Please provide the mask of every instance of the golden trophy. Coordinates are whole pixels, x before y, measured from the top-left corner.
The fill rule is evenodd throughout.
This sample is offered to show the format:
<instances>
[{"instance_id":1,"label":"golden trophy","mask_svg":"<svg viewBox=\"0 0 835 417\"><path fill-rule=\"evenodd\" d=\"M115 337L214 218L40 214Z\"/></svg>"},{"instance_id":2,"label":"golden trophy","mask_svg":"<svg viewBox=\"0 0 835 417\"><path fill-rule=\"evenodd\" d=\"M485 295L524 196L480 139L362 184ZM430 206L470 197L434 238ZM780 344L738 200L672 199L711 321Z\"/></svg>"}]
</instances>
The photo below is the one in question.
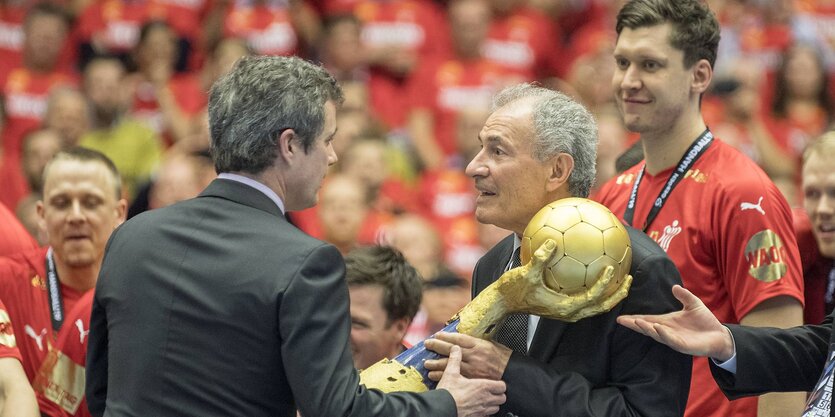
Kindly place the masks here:
<instances>
[{"instance_id":1,"label":"golden trophy","mask_svg":"<svg viewBox=\"0 0 835 417\"><path fill-rule=\"evenodd\" d=\"M550 203L538 212L527 225L521 240L521 254L522 266L508 271L486 288L451 319L442 332L456 332L489 340L510 313L534 314L542 317L572 322L609 311L628 294L632 278L629 274L632 257L631 245L626 228L605 206L585 198L566 198ZM428 378L428 372L423 365L424 360L440 358L438 354L427 350L422 341L393 359L385 359L360 372L361 383L367 387L387 392L402 391L421 392L435 387L436 383Z\"/></svg>"}]
</instances>

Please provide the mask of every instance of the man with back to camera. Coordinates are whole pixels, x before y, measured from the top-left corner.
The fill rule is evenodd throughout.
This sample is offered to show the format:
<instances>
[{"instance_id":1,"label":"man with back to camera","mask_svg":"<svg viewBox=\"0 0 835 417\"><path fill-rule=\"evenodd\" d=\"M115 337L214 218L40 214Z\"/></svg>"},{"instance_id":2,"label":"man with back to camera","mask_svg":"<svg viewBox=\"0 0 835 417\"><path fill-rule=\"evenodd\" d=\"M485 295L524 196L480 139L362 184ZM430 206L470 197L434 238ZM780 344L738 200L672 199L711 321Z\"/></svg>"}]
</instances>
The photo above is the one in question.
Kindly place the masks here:
<instances>
[{"instance_id":1,"label":"man with back to camera","mask_svg":"<svg viewBox=\"0 0 835 417\"><path fill-rule=\"evenodd\" d=\"M634 0L625 4L618 14L616 29L618 36L614 52L616 66L612 82L616 102L627 129L640 133L645 160L602 186L595 199L607 206L627 223L643 230L665 250L683 274L684 283L724 322L759 326L788 327L802 324L802 276L789 207L779 191L755 163L711 134L704 122L700 110L701 96L710 84L720 35L718 22L712 12L700 0ZM780 417L799 414L803 401L802 394L773 394L760 399L752 398L731 403L722 394L711 377L706 359L696 358L693 365L693 375L687 410L687 417Z\"/></svg>"},{"instance_id":2,"label":"man with back to camera","mask_svg":"<svg viewBox=\"0 0 835 417\"><path fill-rule=\"evenodd\" d=\"M420 306L422 295L422 281L416 270L407 262L401 253L392 247L382 246L367 246L354 249L345 257L346 277L350 298L351 332L350 338L355 367L359 369L364 369L384 358L394 358L404 350L403 338Z\"/></svg>"},{"instance_id":3,"label":"man with back to camera","mask_svg":"<svg viewBox=\"0 0 835 417\"><path fill-rule=\"evenodd\" d=\"M669 288L680 281L678 272L660 248L645 235L628 227L633 252L631 272L633 279L628 296L606 313L571 323L525 315L513 316L497 331L497 342L487 341L456 333L441 333L426 342L426 347L446 356L453 344L460 345L463 353L462 374L506 381L508 401L501 407L499 415L532 417L651 416L682 416L686 404L691 368L691 358L677 353L658 343L651 343L624 332L616 324L615 317L628 311L675 311L679 306L669 293ZM586 197L595 177L596 126L590 113L579 104L560 93L528 84L503 89L493 100L493 110L478 137L482 148L465 170L473 178L478 192L476 215L479 221L515 232L491 249L478 263L473 275L473 295L477 294L516 264L510 260L520 246L520 237L532 217L548 203L567 197ZM438 378L448 361L443 359L425 362L431 377ZM567 298L590 296L584 292Z\"/></svg>"},{"instance_id":4,"label":"man with back to camera","mask_svg":"<svg viewBox=\"0 0 835 417\"><path fill-rule=\"evenodd\" d=\"M435 391L419 394L400 393L388 395L361 386L349 350L349 302L342 259L335 247L309 237L284 219L285 210L300 210L315 205L318 191L329 166L338 161L332 146L336 109L342 98L341 89L323 69L296 57L245 57L212 87L209 103L212 154L218 176L197 198L138 215L118 229L109 243L92 309L87 360L87 402L93 416L151 415L206 416L211 415L294 416L297 409L306 416L480 416L494 414L504 399L504 383L462 378L453 367Z\"/></svg>"}]
</instances>

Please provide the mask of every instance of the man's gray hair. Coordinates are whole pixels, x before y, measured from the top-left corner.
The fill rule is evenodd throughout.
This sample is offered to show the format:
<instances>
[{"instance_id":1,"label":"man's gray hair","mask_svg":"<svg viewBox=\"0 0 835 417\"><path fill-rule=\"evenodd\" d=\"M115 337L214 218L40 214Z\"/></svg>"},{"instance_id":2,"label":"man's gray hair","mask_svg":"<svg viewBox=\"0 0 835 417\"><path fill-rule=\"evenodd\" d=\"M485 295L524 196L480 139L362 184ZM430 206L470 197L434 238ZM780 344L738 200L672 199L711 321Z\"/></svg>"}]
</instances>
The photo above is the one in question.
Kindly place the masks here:
<instances>
[{"instance_id":1,"label":"man's gray hair","mask_svg":"<svg viewBox=\"0 0 835 417\"><path fill-rule=\"evenodd\" d=\"M560 153L566 153L572 156L575 165L568 180L570 194L576 197L588 197L596 175L596 153L598 140L596 123L592 115L585 107L562 93L529 83L524 83L503 89L493 99L492 107L493 111L515 101L522 99L534 99L532 114L535 135L533 150L533 158L544 161Z\"/></svg>"},{"instance_id":2,"label":"man's gray hair","mask_svg":"<svg viewBox=\"0 0 835 417\"><path fill-rule=\"evenodd\" d=\"M322 132L324 125L324 104L331 100L337 107L343 100L342 92L336 81L321 67L294 57L253 56L243 58L236 63L231 72L220 79L211 88L208 107L212 154L217 172L243 172L258 174L271 165L277 156L276 149L277 139L284 130L292 128L301 140L305 153Z\"/></svg>"}]
</instances>

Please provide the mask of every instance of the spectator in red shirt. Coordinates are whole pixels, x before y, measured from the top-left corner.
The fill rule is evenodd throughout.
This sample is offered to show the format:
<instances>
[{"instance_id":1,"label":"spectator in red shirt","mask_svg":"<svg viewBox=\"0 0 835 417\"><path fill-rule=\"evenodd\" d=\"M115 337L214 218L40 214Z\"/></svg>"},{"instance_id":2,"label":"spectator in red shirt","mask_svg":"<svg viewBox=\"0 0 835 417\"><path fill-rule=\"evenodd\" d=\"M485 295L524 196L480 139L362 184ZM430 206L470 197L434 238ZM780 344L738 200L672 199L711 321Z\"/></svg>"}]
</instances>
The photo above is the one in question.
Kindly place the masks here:
<instances>
[{"instance_id":1,"label":"spectator in red shirt","mask_svg":"<svg viewBox=\"0 0 835 417\"><path fill-rule=\"evenodd\" d=\"M829 81L821 56L815 48L808 45L796 44L785 51L775 77L774 96L771 105L772 129L776 138L783 148L798 161L807 144L824 132L835 119L835 101L829 88Z\"/></svg>"},{"instance_id":2,"label":"spectator in red shirt","mask_svg":"<svg viewBox=\"0 0 835 417\"><path fill-rule=\"evenodd\" d=\"M340 82L351 81L368 81L368 68L364 59L366 53L361 38L361 23L353 14L339 14L327 18L324 23L323 34L320 44L320 57L325 68Z\"/></svg>"},{"instance_id":3,"label":"spectator in red shirt","mask_svg":"<svg viewBox=\"0 0 835 417\"><path fill-rule=\"evenodd\" d=\"M126 60L139 41L142 25L152 20L166 21L172 28L175 33L178 56L176 67L181 70L187 67L193 67L200 62L202 26L201 21L208 15L213 0L166 1L152 0L94 0L81 2L86 3L80 13L76 24L75 33L78 43L79 67L84 67L90 59L102 54L114 55Z\"/></svg>"},{"instance_id":4,"label":"spectator in red shirt","mask_svg":"<svg viewBox=\"0 0 835 417\"><path fill-rule=\"evenodd\" d=\"M190 119L206 107L207 100L206 93L202 88L198 78L191 74L177 74L175 65L177 60L176 36L169 24L158 19L144 24L140 30L139 41L133 55L137 71L129 76L128 83L133 86L134 95L131 113L165 138L168 144L178 142L188 135Z\"/></svg>"},{"instance_id":5,"label":"spectator in red shirt","mask_svg":"<svg viewBox=\"0 0 835 417\"><path fill-rule=\"evenodd\" d=\"M16 207L17 203L27 192L24 180L20 173L19 166L22 137L27 131L37 127L43 118L50 89L56 85L76 83L74 78L61 70L59 66L59 57L63 49L69 28L67 16L62 8L48 3L42 3L31 8L24 23L23 56L23 64L9 72L5 79L0 80L3 116L2 147L3 156L0 162L0 201L11 207Z\"/></svg>"},{"instance_id":6,"label":"spectator in red shirt","mask_svg":"<svg viewBox=\"0 0 835 417\"><path fill-rule=\"evenodd\" d=\"M24 139L22 161L22 169L30 189L30 193L23 198L15 209L15 213L23 225L36 239L40 245L47 245L47 238L44 232L39 226L39 219L36 208L37 202L42 199L43 177L44 168L57 153L64 148L61 137L56 131L49 129L40 129L28 133Z\"/></svg>"},{"instance_id":7,"label":"spectator in red shirt","mask_svg":"<svg viewBox=\"0 0 835 417\"><path fill-rule=\"evenodd\" d=\"M53 130L61 136L63 148L78 146L81 138L90 129L90 113L86 97L77 87L59 87L52 90L48 98L46 110L43 121L43 126Z\"/></svg>"},{"instance_id":8,"label":"spectator in red shirt","mask_svg":"<svg viewBox=\"0 0 835 417\"><path fill-rule=\"evenodd\" d=\"M518 75L525 81L546 80L555 77L563 77L571 58L563 53L563 36L556 24L544 13L528 5L528 0L489 0L493 17L484 47L485 57Z\"/></svg>"},{"instance_id":9,"label":"spectator in red shirt","mask_svg":"<svg viewBox=\"0 0 835 417\"><path fill-rule=\"evenodd\" d=\"M369 87L370 91L370 100L375 113L388 129L400 128L404 126L408 109L403 103L403 98L408 92L408 83L420 63L450 55L449 34L447 22L441 9L431 1L423 0L363 0L356 3L353 12L362 23L361 38L365 54L364 59L370 67Z\"/></svg>"},{"instance_id":10,"label":"spectator in red shirt","mask_svg":"<svg viewBox=\"0 0 835 417\"><path fill-rule=\"evenodd\" d=\"M483 56L482 51L491 22L491 13L487 4L479 0L457 0L449 4L449 19L453 42L454 55L448 58L422 62L411 84L410 93L412 109L408 117L408 126L415 150L424 168L436 170L452 167L458 153L455 137L456 120L460 112L478 110L487 111L492 95L504 84L509 82L509 73L499 65ZM464 164L459 160L456 169Z\"/></svg>"},{"instance_id":11,"label":"spectator in red shirt","mask_svg":"<svg viewBox=\"0 0 835 417\"><path fill-rule=\"evenodd\" d=\"M210 27L209 45L219 36L244 38L257 54L282 56L305 55L306 49L314 45L320 34L320 21L313 8L304 0L257 0L251 1L229 0L220 0L214 7L225 11L220 28Z\"/></svg>"}]
</instances>

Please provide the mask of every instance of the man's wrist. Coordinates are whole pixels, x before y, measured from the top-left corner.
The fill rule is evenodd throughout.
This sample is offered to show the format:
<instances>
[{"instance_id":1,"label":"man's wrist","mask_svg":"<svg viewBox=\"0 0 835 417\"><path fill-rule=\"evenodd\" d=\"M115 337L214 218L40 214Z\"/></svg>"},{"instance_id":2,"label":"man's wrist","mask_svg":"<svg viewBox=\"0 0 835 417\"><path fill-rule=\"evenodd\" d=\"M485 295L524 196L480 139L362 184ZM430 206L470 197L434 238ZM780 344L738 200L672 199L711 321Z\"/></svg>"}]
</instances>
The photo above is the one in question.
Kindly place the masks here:
<instances>
[{"instance_id":1,"label":"man's wrist","mask_svg":"<svg viewBox=\"0 0 835 417\"><path fill-rule=\"evenodd\" d=\"M733 336L728 327L723 325L723 328L725 332L723 339L722 347L720 351L717 355L710 355L718 362L726 362L736 355L735 343L733 337Z\"/></svg>"},{"instance_id":2,"label":"man's wrist","mask_svg":"<svg viewBox=\"0 0 835 417\"><path fill-rule=\"evenodd\" d=\"M735 341L731 332L725 325L724 327L727 333L727 337L725 341L730 343L730 356L725 356L728 352L724 352L720 355L710 357L715 365L722 369L731 373L736 374L737 368L737 362L735 345ZM728 350L727 342L724 349L724 351Z\"/></svg>"}]
</instances>

